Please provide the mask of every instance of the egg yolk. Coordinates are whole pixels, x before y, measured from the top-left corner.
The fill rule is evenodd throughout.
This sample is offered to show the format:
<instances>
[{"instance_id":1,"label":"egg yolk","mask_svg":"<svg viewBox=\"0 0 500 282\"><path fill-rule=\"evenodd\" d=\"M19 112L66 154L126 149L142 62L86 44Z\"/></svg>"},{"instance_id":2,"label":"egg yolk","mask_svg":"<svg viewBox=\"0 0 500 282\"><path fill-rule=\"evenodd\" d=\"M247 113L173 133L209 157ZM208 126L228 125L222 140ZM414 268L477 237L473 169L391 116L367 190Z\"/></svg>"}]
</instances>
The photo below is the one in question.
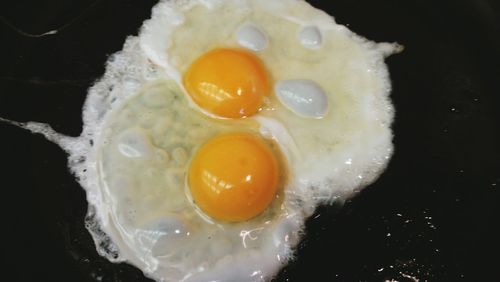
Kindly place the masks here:
<instances>
[{"instance_id":1,"label":"egg yolk","mask_svg":"<svg viewBox=\"0 0 500 282\"><path fill-rule=\"evenodd\" d=\"M222 135L211 140L200 148L194 157L189 169L188 180L191 193L195 202L206 214L215 219L223 221L236 222L251 219L265 210L275 197L278 187L279 180L278 161L269 146L260 138L250 134L242 133Z\"/></svg>"},{"instance_id":2,"label":"egg yolk","mask_svg":"<svg viewBox=\"0 0 500 282\"><path fill-rule=\"evenodd\" d=\"M230 118L240 118L250 116L259 111L263 102L263 98L270 94L270 88L268 74L263 64L257 56L248 51L239 49L219 48L206 53L193 62L184 75L183 82L186 90L196 104L207 111L221 117Z\"/></svg>"}]
</instances>

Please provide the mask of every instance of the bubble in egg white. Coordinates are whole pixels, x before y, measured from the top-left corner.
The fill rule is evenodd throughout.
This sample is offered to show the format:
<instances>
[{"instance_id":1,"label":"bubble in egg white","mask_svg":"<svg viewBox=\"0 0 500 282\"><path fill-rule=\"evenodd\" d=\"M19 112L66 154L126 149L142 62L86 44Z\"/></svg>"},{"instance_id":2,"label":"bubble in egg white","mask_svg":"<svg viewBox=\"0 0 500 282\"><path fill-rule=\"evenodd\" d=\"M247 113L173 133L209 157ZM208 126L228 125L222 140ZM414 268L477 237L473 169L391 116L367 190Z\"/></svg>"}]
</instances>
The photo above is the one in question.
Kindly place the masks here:
<instances>
[{"instance_id":1,"label":"bubble in egg white","mask_svg":"<svg viewBox=\"0 0 500 282\"><path fill-rule=\"evenodd\" d=\"M158 257L170 255L178 251L179 248L183 248L187 241L190 235L190 231L188 225L179 218L174 216L166 216L149 223L144 227L136 231L136 238L141 241L141 245L145 246L149 250L151 250L153 256Z\"/></svg>"},{"instance_id":2,"label":"bubble in egg white","mask_svg":"<svg viewBox=\"0 0 500 282\"><path fill-rule=\"evenodd\" d=\"M316 49L320 47L321 47L322 41L322 37L321 32L318 27L314 26L306 26L302 28L298 34L298 38L299 38L301 44L305 47L311 49Z\"/></svg>"},{"instance_id":3,"label":"bubble in egg white","mask_svg":"<svg viewBox=\"0 0 500 282\"><path fill-rule=\"evenodd\" d=\"M236 35L238 43L242 46L254 51L260 51L266 48L268 44L268 39L266 34L256 25L247 23L241 27L237 32Z\"/></svg>"},{"instance_id":4,"label":"bubble in egg white","mask_svg":"<svg viewBox=\"0 0 500 282\"><path fill-rule=\"evenodd\" d=\"M122 154L127 157L132 158L150 158L153 153L153 149L149 140L147 136L141 129L137 128L132 128L120 134L117 147Z\"/></svg>"},{"instance_id":5,"label":"bubble in egg white","mask_svg":"<svg viewBox=\"0 0 500 282\"><path fill-rule=\"evenodd\" d=\"M275 90L277 96L281 103L282 103L293 112L301 116L313 118L320 118L326 115L328 108L328 104L329 104L327 96L323 88L312 80L284 80L276 83Z\"/></svg>"}]
</instances>

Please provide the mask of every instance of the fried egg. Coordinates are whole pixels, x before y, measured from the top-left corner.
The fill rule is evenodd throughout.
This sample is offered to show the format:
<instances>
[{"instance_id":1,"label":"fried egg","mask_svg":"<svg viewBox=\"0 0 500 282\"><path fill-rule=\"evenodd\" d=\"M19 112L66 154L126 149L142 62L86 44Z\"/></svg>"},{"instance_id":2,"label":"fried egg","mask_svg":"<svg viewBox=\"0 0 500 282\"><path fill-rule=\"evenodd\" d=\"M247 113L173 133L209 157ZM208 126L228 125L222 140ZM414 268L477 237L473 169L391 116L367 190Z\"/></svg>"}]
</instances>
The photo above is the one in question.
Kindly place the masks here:
<instances>
[{"instance_id":1,"label":"fried egg","mask_svg":"<svg viewBox=\"0 0 500 282\"><path fill-rule=\"evenodd\" d=\"M400 49L397 44L374 43L356 35L343 26L336 24L332 17L303 1L291 0L186 0L182 1L160 1L153 9L151 18L145 22L138 36L127 38L123 50L109 58L104 76L89 90L83 113L84 129L79 139L54 135L48 128L33 123L27 128L42 133L58 143L69 153L70 167L86 191L89 204L87 227L93 236L99 253L114 262L127 262L141 269L145 275L159 281L268 281L292 258L294 248L300 240L305 221L320 204L341 203L375 180L385 167L393 152L391 126L394 113L389 98L390 82L384 58Z\"/></svg>"}]
</instances>

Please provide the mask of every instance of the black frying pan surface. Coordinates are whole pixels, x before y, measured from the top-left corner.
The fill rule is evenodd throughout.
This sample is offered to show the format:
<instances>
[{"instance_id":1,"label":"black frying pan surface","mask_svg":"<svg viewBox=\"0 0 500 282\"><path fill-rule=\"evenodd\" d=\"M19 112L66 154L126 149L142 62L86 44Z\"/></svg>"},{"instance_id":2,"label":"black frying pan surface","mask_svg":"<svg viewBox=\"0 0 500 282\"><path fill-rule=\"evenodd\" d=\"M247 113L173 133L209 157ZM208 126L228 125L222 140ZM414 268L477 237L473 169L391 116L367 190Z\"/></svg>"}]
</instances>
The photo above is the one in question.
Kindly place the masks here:
<instances>
[{"instance_id":1,"label":"black frying pan surface","mask_svg":"<svg viewBox=\"0 0 500 282\"><path fill-rule=\"evenodd\" d=\"M397 112L394 126L396 152L384 174L374 183L342 208L322 207L307 223L307 233L298 248L296 259L281 271L275 281L429 281L498 281L500 204L500 118L500 2L492 0L458 0L454 1L426 0L335 0L309 2L335 16L337 20L359 34L376 41L397 41L406 47L405 51L388 59L393 85L392 98ZM76 136L81 132L81 108L88 87L103 74L105 62L109 55L121 49L127 35L136 34L143 20L149 17L153 0L65 0L20 0L0 2L0 117L21 121L36 121L48 123L61 133ZM148 281L139 270L126 264L113 264L98 255L83 222L87 206L84 193L66 168L66 156L59 148L39 135L34 135L15 127L0 123L1 251L3 281ZM58 33L44 36L39 35L58 28Z\"/></svg>"}]
</instances>

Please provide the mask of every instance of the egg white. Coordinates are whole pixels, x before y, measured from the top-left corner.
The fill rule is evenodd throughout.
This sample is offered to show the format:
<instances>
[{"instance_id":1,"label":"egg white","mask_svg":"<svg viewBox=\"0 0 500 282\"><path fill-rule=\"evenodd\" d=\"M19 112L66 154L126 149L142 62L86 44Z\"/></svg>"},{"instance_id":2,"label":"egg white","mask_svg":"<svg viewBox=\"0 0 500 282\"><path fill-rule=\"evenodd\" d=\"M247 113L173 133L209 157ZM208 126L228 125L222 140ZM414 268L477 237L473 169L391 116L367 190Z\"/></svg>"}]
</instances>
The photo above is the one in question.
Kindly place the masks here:
<instances>
[{"instance_id":1,"label":"egg white","mask_svg":"<svg viewBox=\"0 0 500 282\"><path fill-rule=\"evenodd\" d=\"M46 127L36 124L25 125L29 130L42 133L62 146L69 154L69 165L86 191L89 204L87 227L93 236L98 252L113 262L127 261L142 270L144 274L158 281L259 281L271 279L291 257L300 237L305 220L319 204L345 200L374 180L384 169L393 151L391 126L394 113L389 99L390 83L384 58L398 49L395 45L374 43L360 37L334 22L333 18L303 1L289 0L257 1L235 0L197 0L171 1L163 0L154 7L151 19L145 22L138 37L128 37L122 50L111 57L107 64L105 74L89 91L83 113L84 128L81 137L71 138L58 135ZM160 185L148 186L147 193L134 188L134 181L122 176L128 173L143 173L149 170L152 176L165 177L177 169L166 164L162 150L167 150L172 157L174 149L155 142L155 127L157 115L140 114L126 120L128 106L157 82L173 79L182 91L181 76L193 59L214 47L238 47L237 30L246 23L255 24L265 33L268 43L256 53L267 66L274 82L289 79L309 79L321 85L327 93L329 101L328 114L320 119L309 119L296 115L273 96L261 112L248 120L259 124L258 132L277 143L285 156L290 179L285 188L279 211L265 220L233 225L213 224L196 217L178 219L179 210L187 208L161 196L165 195ZM320 46L305 46L297 35L307 26L317 27L322 37ZM200 110L186 97L185 113ZM123 158L140 159L136 166L127 167L128 162L119 165ZM176 230L186 235L182 244L168 230ZM155 246L160 240L164 250L176 250L168 254L159 252ZM160 198L146 197L156 188L159 192ZM199 230L217 230L214 238ZM207 135L228 130L223 126ZM131 188L134 192L123 193L120 188ZM151 107L162 101L151 98ZM182 127L184 119L174 120ZM201 252L210 246L211 252ZM166 175L160 175L163 167ZM149 167L154 162L157 168Z\"/></svg>"}]
</instances>

